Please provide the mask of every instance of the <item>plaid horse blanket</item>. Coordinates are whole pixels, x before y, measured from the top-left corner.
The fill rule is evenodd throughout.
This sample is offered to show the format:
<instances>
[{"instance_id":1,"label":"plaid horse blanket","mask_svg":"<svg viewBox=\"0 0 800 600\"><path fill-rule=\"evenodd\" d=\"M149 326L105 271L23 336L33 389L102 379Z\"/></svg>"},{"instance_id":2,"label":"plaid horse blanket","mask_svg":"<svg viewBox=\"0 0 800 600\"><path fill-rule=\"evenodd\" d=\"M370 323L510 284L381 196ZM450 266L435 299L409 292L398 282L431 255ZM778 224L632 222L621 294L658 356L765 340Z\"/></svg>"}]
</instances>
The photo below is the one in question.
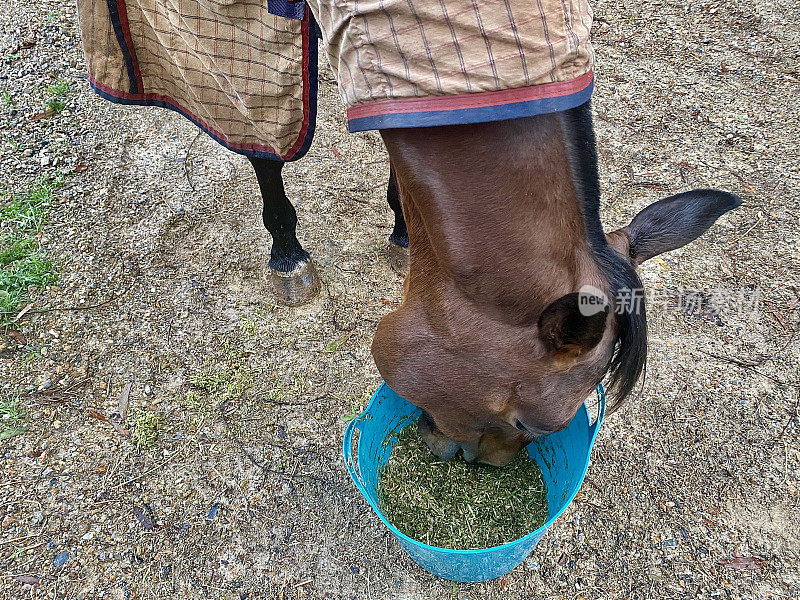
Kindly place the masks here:
<instances>
[{"instance_id":1,"label":"plaid horse blanket","mask_svg":"<svg viewBox=\"0 0 800 600\"><path fill-rule=\"evenodd\" d=\"M97 93L113 102L161 106L180 112L225 146L242 154L286 161L300 159L310 147L315 125L316 112L318 36L322 38L347 113L349 131L399 127L416 127L500 120L568 109L588 100L593 86L593 53L590 42L592 10L587 0L78 0L78 11L90 82Z\"/></svg>"}]
</instances>

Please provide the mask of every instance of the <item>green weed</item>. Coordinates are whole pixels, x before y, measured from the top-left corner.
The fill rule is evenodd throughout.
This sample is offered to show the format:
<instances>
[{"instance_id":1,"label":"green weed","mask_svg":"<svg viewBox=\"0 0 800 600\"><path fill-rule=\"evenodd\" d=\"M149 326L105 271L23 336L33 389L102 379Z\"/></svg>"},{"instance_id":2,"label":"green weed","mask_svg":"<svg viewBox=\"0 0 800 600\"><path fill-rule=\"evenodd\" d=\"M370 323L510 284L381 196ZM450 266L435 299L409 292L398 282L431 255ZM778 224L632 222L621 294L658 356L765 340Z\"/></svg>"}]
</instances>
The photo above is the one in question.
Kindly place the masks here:
<instances>
[{"instance_id":1,"label":"green weed","mask_svg":"<svg viewBox=\"0 0 800 600\"><path fill-rule=\"evenodd\" d=\"M358 416L361 412L358 405L353 401L349 401L350 408L349 412L344 415L340 418L343 422L348 423Z\"/></svg>"},{"instance_id":2,"label":"green weed","mask_svg":"<svg viewBox=\"0 0 800 600\"><path fill-rule=\"evenodd\" d=\"M131 432L131 438L138 448L143 449L147 449L153 447L157 441L162 423L162 417L159 413L148 410L133 410L126 420L126 425Z\"/></svg>"},{"instance_id":3,"label":"green weed","mask_svg":"<svg viewBox=\"0 0 800 600\"><path fill-rule=\"evenodd\" d=\"M216 404L230 400L241 396L247 388L253 384L253 373L241 363L230 368L221 369L217 367L208 367L193 376L192 385L212 396Z\"/></svg>"},{"instance_id":4,"label":"green weed","mask_svg":"<svg viewBox=\"0 0 800 600\"><path fill-rule=\"evenodd\" d=\"M249 319L242 319L239 324L239 330L243 337L249 339L253 337L256 332L257 328L256 324L253 320Z\"/></svg>"},{"instance_id":5,"label":"green weed","mask_svg":"<svg viewBox=\"0 0 800 600\"><path fill-rule=\"evenodd\" d=\"M325 350L327 352L334 352L340 348L343 343L347 341L351 334L347 334L333 341L326 345Z\"/></svg>"},{"instance_id":6,"label":"green weed","mask_svg":"<svg viewBox=\"0 0 800 600\"><path fill-rule=\"evenodd\" d=\"M65 80L62 79L57 81L46 89L46 94L49 96L46 101L46 107L58 115L66 106L66 98L69 91L69 83Z\"/></svg>"},{"instance_id":7,"label":"green weed","mask_svg":"<svg viewBox=\"0 0 800 600\"><path fill-rule=\"evenodd\" d=\"M24 409L20 406L18 398L5 398L0 401L0 441L12 438L25 432L27 430L20 425L24 421L25 415Z\"/></svg>"}]
</instances>

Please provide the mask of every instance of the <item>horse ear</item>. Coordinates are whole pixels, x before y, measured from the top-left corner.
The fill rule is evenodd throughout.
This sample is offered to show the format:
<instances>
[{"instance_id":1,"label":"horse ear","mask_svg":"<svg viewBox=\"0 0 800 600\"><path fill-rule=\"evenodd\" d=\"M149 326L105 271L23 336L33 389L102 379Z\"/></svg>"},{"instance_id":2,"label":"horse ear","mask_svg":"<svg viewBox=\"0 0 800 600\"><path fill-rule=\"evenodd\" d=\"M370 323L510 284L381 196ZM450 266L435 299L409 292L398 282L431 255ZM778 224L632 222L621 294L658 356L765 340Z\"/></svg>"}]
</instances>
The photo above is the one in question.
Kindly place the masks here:
<instances>
[{"instance_id":1,"label":"horse ear","mask_svg":"<svg viewBox=\"0 0 800 600\"><path fill-rule=\"evenodd\" d=\"M737 195L716 190L699 189L665 198L650 205L637 214L628 226L608 234L607 238L610 246L625 255L629 255L634 264L638 265L654 256L679 248L693 241L708 230L721 215L739 206L742 202Z\"/></svg>"},{"instance_id":2,"label":"horse ear","mask_svg":"<svg viewBox=\"0 0 800 600\"><path fill-rule=\"evenodd\" d=\"M597 345L602 338L606 326L607 316L610 311L609 305L601 297L581 292L574 292L561 297L548 306L541 314L538 321L539 336L549 350L558 358L574 358L586 353Z\"/></svg>"}]
</instances>

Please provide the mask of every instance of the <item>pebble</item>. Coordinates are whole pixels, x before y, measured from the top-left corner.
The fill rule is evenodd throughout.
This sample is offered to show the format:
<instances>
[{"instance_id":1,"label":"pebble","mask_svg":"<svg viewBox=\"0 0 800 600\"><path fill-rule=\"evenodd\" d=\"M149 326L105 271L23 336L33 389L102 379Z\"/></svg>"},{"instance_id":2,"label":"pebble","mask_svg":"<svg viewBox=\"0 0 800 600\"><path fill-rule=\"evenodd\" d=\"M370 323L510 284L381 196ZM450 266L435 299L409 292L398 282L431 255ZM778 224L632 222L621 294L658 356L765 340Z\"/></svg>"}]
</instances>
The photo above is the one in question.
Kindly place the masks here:
<instances>
[{"instance_id":1,"label":"pebble","mask_svg":"<svg viewBox=\"0 0 800 600\"><path fill-rule=\"evenodd\" d=\"M69 560L70 556L68 550L64 550L57 554L53 561L53 565L57 568L63 565Z\"/></svg>"},{"instance_id":2,"label":"pebble","mask_svg":"<svg viewBox=\"0 0 800 600\"><path fill-rule=\"evenodd\" d=\"M532 570L537 571L540 569L541 565L538 561L531 559L526 559L525 564L528 568Z\"/></svg>"}]
</instances>

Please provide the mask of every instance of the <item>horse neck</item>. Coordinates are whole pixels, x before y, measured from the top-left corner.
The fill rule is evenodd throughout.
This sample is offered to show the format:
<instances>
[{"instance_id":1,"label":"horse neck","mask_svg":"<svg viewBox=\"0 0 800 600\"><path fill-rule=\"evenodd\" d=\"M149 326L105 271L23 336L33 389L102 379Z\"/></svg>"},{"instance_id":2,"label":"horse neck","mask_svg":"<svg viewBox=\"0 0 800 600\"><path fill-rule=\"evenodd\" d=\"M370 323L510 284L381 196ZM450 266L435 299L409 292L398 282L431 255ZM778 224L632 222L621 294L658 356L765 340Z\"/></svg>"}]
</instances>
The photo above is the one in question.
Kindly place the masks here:
<instances>
[{"instance_id":1,"label":"horse neck","mask_svg":"<svg viewBox=\"0 0 800 600\"><path fill-rule=\"evenodd\" d=\"M536 317L551 301L587 283L605 288L587 240L580 201L569 158L569 140L559 115L542 115L530 118L480 124L424 129L392 130L382 131L397 178L408 227L411 255L408 293L434 300L447 290L455 290L483 307L496 307L507 320L526 322Z\"/></svg>"}]
</instances>

